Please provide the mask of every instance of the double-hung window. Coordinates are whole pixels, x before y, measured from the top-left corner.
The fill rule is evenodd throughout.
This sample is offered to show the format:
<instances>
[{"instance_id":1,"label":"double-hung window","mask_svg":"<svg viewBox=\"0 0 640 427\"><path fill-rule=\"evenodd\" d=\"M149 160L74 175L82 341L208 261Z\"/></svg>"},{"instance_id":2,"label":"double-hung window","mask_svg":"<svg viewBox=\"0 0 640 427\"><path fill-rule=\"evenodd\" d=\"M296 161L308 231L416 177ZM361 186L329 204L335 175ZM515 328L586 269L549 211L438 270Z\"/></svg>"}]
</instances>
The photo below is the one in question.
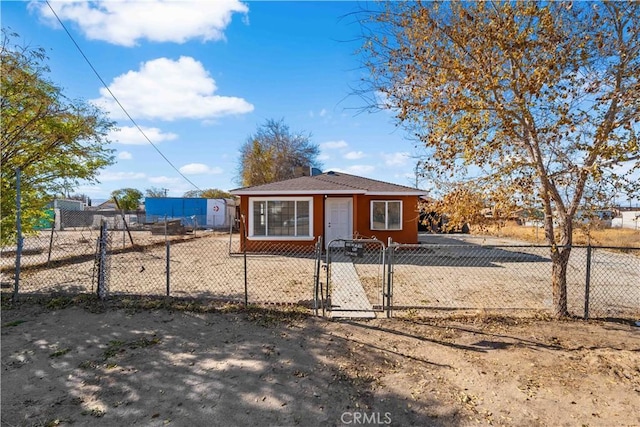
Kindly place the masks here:
<instances>
[{"instance_id":1,"label":"double-hung window","mask_svg":"<svg viewBox=\"0 0 640 427\"><path fill-rule=\"evenodd\" d=\"M284 197L280 198L250 198L250 214L251 218L250 229L250 236L255 237L312 237L312 220L311 216L312 208L312 198L295 198Z\"/></svg>"},{"instance_id":2,"label":"double-hung window","mask_svg":"<svg viewBox=\"0 0 640 427\"><path fill-rule=\"evenodd\" d=\"M402 201L371 201L371 230L402 230Z\"/></svg>"}]
</instances>

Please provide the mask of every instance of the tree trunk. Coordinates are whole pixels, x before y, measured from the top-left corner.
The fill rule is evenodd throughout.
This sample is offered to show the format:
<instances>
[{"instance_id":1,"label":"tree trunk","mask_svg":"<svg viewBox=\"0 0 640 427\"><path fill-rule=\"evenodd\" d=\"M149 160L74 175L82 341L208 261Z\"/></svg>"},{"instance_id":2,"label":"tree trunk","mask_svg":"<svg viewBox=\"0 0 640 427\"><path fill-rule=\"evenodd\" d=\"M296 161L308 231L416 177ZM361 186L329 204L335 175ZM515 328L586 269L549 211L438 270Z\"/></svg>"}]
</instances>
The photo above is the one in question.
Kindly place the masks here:
<instances>
[{"instance_id":1,"label":"tree trunk","mask_svg":"<svg viewBox=\"0 0 640 427\"><path fill-rule=\"evenodd\" d=\"M552 294L553 314L557 317L567 317L569 314L567 300L567 271L569 259L571 251L573 226L573 215L568 215L562 211L553 212L549 198L545 200L545 235L547 243L551 245L552 275ZM554 218L557 220L558 224L554 224ZM556 230L559 232L556 236Z\"/></svg>"},{"instance_id":2,"label":"tree trunk","mask_svg":"<svg viewBox=\"0 0 640 427\"><path fill-rule=\"evenodd\" d=\"M569 315L567 303L567 271L568 263L571 251L571 246L567 246L565 247L553 247L551 252L552 266L552 282L553 304L554 315L557 317L566 317Z\"/></svg>"}]
</instances>

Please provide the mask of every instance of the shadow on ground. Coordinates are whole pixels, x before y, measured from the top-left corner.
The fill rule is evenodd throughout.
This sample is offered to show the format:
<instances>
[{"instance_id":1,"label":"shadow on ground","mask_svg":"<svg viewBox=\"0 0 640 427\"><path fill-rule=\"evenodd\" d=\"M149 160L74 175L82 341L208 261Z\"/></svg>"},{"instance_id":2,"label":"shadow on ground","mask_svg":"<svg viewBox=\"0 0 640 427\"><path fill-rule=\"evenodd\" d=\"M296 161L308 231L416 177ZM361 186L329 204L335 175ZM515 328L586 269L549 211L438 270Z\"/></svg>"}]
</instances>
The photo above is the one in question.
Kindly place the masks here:
<instances>
[{"instance_id":1,"label":"shadow on ground","mask_svg":"<svg viewBox=\"0 0 640 427\"><path fill-rule=\"evenodd\" d=\"M388 379L411 373L398 372L397 367L406 362L413 369L436 372L450 367L396 352L382 344L376 348L327 331L320 319L260 309L233 310L197 313L167 309L148 310L68 307L53 311L41 305L24 305L3 310L2 345L2 426L59 425L219 425L234 426L257 425L353 425L355 418L374 424L448 426L461 424L466 414L463 406L443 405L439 400L423 395L417 398L387 386Z\"/></svg>"}]
</instances>

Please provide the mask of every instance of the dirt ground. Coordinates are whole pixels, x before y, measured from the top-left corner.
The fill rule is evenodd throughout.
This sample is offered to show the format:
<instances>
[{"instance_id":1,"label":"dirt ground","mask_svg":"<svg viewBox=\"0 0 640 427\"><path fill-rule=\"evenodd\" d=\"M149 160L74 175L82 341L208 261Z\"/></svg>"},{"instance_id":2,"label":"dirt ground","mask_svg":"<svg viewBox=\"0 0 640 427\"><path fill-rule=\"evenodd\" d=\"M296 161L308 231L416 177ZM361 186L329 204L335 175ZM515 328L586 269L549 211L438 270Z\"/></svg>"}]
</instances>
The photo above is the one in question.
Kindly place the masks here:
<instances>
[{"instance_id":1,"label":"dirt ground","mask_svg":"<svg viewBox=\"0 0 640 427\"><path fill-rule=\"evenodd\" d=\"M480 315L445 319L375 319L367 321L329 321L297 311L286 312L253 308L223 307L207 312L185 310L197 306L132 306L104 307L94 302L69 305L54 298L45 304L24 303L2 309L2 426L104 425L179 426L291 426L379 425L412 426L516 425L521 426L607 426L640 425L640 328L633 323L571 320L492 318Z\"/></svg>"}]
</instances>

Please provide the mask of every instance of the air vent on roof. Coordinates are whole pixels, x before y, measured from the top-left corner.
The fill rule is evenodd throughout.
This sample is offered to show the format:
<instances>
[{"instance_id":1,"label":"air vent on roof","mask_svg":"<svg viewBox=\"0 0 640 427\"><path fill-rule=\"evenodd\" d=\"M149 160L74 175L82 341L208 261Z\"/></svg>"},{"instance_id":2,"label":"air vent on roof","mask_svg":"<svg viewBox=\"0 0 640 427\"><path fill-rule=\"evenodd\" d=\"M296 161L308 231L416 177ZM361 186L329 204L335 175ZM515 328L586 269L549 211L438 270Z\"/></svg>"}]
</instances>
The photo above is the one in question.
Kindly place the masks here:
<instances>
[{"instance_id":1,"label":"air vent on roof","mask_svg":"<svg viewBox=\"0 0 640 427\"><path fill-rule=\"evenodd\" d=\"M328 170L327 175L335 175L335 172L333 171L329 171Z\"/></svg>"}]
</instances>

